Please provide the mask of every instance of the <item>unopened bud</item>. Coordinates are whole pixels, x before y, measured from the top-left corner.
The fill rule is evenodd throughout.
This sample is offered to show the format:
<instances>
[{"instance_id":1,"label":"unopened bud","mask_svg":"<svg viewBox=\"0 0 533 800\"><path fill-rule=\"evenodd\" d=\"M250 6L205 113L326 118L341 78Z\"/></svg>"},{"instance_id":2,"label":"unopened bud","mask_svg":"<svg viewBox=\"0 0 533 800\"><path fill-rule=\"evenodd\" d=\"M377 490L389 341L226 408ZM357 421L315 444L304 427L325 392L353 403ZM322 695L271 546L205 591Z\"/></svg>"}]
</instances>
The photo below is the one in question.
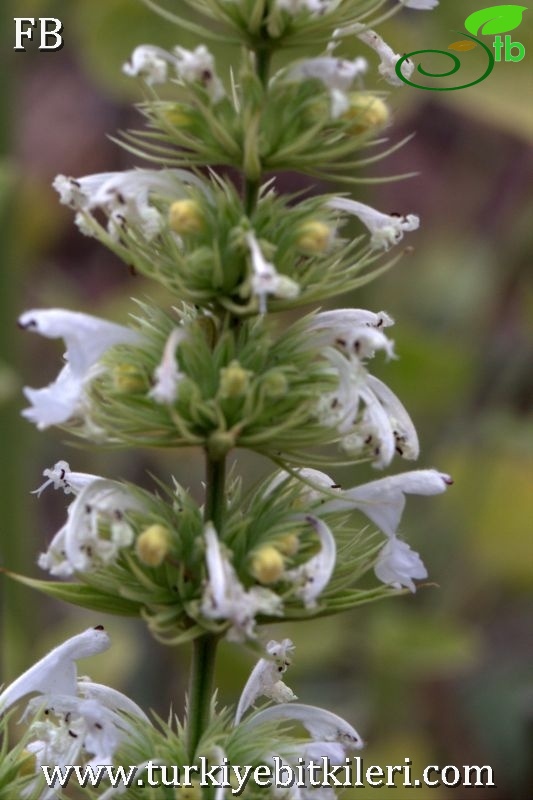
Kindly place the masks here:
<instances>
[{"instance_id":1,"label":"unopened bud","mask_svg":"<svg viewBox=\"0 0 533 800\"><path fill-rule=\"evenodd\" d=\"M354 134L361 134L383 128L390 121L390 111L388 106L380 97L370 94L354 92L349 95L349 107L342 115L342 119L350 123L348 130Z\"/></svg>"},{"instance_id":2,"label":"unopened bud","mask_svg":"<svg viewBox=\"0 0 533 800\"><path fill-rule=\"evenodd\" d=\"M288 556L293 556L298 552L299 548L299 537L295 534L291 533L287 534L277 541L277 546L281 553Z\"/></svg>"},{"instance_id":3,"label":"unopened bud","mask_svg":"<svg viewBox=\"0 0 533 800\"><path fill-rule=\"evenodd\" d=\"M331 243L333 233L331 228L326 224L320 221L310 221L301 225L298 231L298 235L296 241L296 245L301 252L310 255L315 255L323 253L327 251Z\"/></svg>"},{"instance_id":4,"label":"unopened bud","mask_svg":"<svg viewBox=\"0 0 533 800\"><path fill-rule=\"evenodd\" d=\"M259 582L263 584L269 584L277 582L281 577L284 571L284 560L282 555L277 548L271 545L265 545L256 551L253 555L251 560L250 571Z\"/></svg>"},{"instance_id":5,"label":"unopened bud","mask_svg":"<svg viewBox=\"0 0 533 800\"><path fill-rule=\"evenodd\" d=\"M136 553L140 561L147 566L152 567L157 567L162 564L169 552L170 548L170 531L164 526L160 524L153 524L142 532L137 538L135 548Z\"/></svg>"},{"instance_id":6,"label":"unopened bud","mask_svg":"<svg viewBox=\"0 0 533 800\"><path fill-rule=\"evenodd\" d=\"M246 393L249 385L250 371L243 369L238 361L234 360L227 367L220 370L220 392L223 397L239 397Z\"/></svg>"},{"instance_id":7,"label":"unopened bud","mask_svg":"<svg viewBox=\"0 0 533 800\"><path fill-rule=\"evenodd\" d=\"M37 767L35 754L25 749L21 752L17 761L17 765L16 773L18 777L22 777L35 774Z\"/></svg>"},{"instance_id":8,"label":"unopened bud","mask_svg":"<svg viewBox=\"0 0 533 800\"><path fill-rule=\"evenodd\" d=\"M262 382L262 385L267 396L273 398L277 398L285 396L288 391L288 382L286 377L281 370L273 370L266 374Z\"/></svg>"},{"instance_id":9,"label":"unopened bud","mask_svg":"<svg viewBox=\"0 0 533 800\"><path fill-rule=\"evenodd\" d=\"M192 110L185 104L176 103L174 104L163 112L164 119L175 127L178 128L184 128L189 127L193 121L190 111Z\"/></svg>"},{"instance_id":10,"label":"unopened bud","mask_svg":"<svg viewBox=\"0 0 533 800\"><path fill-rule=\"evenodd\" d=\"M180 235L194 234L199 233L203 230L205 221L204 215L198 202L192 199L176 200L169 208L169 227L176 233Z\"/></svg>"},{"instance_id":11,"label":"unopened bud","mask_svg":"<svg viewBox=\"0 0 533 800\"><path fill-rule=\"evenodd\" d=\"M175 795L176 800L201 800L202 796L202 789L198 781L191 781L188 785L184 785L175 789Z\"/></svg>"},{"instance_id":12,"label":"unopened bud","mask_svg":"<svg viewBox=\"0 0 533 800\"><path fill-rule=\"evenodd\" d=\"M146 380L138 368L130 364L120 364L115 366L112 373L113 387L116 392L123 394L130 394L139 393L145 391L147 386Z\"/></svg>"}]
</instances>

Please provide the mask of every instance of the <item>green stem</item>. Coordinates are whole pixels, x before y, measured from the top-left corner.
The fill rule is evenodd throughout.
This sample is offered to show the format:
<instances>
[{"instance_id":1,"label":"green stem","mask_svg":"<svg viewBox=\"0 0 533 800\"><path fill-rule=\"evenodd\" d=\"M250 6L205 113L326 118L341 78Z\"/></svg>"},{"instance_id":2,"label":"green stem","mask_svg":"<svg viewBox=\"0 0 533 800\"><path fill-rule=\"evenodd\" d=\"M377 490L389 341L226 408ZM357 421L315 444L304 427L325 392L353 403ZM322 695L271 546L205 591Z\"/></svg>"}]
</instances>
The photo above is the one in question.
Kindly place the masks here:
<instances>
[{"instance_id":1,"label":"green stem","mask_svg":"<svg viewBox=\"0 0 533 800\"><path fill-rule=\"evenodd\" d=\"M193 641L193 649L190 667L190 677L188 701L188 739L190 764L194 763L195 753L201 738L209 723L210 717L210 707L213 690L213 684L218 636L211 634L207 634Z\"/></svg>"},{"instance_id":2,"label":"green stem","mask_svg":"<svg viewBox=\"0 0 533 800\"><path fill-rule=\"evenodd\" d=\"M209 723L218 636L211 634L205 634L194 641L190 669L188 704L188 734L189 756L192 764L200 740ZM211 522L218 533L222 531L225 504L226 467L225 459L215 460L206 455L206 498L204 510L204 523ZM258 200L261 181L246 179L244 183L244 203L247 215L251 215L255 209ZM258 76L265 87L267 86L271 55L270 48L262 46L256 49L256 66Z\"/></svg>"},{"instance_id":3,"label":"green stem","mask_svg":"<svg viewBox=\"0 0 533 800\"><path fill-rule=\"evenodd\" d=\"M268 81L272 53L270 48L266 46L256 49L256 68L257 74L263 85L266 88Z\"/></svg>"},{"instance_id":4,"label":"green stem","mask_svg":"<svg viewBox=\"0 0 533 800\"><path fill-rule=\"evenodd\" d=\"M190 667L188 705L188 734L189 758L193 761L198 744L209 723L211 698L213 694L213 686L218 636L211 634L205 634L193 642L193 649ZM211 522L217 531L221 530L223 521L225 502L225 459L215 461L207 456L206 465L206 498L204 510L204 523Z\"/></svg>"},{"instance_id":5,"label":"green stem","mask_svg":"<svg viewBox=\"0 0 533 800\"><path fill-rule=\"evenodd\" d=\"M225 500L225 459L213 460L207 457L206 470L206 500L204 510L204 522L212 522L215 528L219 532L222 525Z\"/></svg>"}]
</instances>

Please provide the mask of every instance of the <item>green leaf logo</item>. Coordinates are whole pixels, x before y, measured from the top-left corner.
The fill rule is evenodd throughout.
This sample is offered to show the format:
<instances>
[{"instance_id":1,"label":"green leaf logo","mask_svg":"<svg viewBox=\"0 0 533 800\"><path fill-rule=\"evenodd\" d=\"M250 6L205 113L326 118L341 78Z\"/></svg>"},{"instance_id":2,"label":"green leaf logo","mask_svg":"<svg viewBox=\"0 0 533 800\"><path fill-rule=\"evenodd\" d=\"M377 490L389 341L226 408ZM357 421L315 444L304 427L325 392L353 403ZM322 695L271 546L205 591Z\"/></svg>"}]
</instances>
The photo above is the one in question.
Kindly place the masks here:
<instances>
[{"instance_id":1,"label":"green leaf logo","mask_svg":"<svg viewBox=\"0 0 533 800\"><path fill-rule=\"evenodd\" d=\"M521 25L523 13L528 7L516 5L497 5L477 11L466 18L465 25L466 29L473 35L483 34L486 35L492 35L509 32Z\"/></svg>"}]
</instances>

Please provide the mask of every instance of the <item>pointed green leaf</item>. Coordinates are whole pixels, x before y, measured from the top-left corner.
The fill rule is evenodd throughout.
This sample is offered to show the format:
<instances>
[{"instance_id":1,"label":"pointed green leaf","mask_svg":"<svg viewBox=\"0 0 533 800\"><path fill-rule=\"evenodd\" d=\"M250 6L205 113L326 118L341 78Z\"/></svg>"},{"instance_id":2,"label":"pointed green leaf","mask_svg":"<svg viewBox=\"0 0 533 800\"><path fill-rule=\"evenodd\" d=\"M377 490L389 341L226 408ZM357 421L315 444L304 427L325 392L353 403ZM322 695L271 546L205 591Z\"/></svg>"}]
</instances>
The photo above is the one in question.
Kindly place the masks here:
<instances>
[{"instance_id":1,"label":"pointed green leaf","mask_svg":"<svg viewBox=\"0 0 533 800\"><path fill-rule=\"evenodd\" d=\"M522 23L522 16L527 7L511 4L492 6L475 12L465 19L465 27L471 34L476 35L480 33L486 35L492 35L509 32L517 28Z\"/></svg>"},{"instance_id":2,"label":"pointed green leaf","mask_svg":"<svg viewBox=\"0 0 533 800\"><path fill-rule=\"evenodd\" d=\"M141 605L133 601L105 593L95 588L78 583L70 583L47 581L29 578L6 570L2 570L6 575L20 583L42 592L47 595L72 604L96 611L124 616L139 616Z\"/></svg>"}]
</instances>

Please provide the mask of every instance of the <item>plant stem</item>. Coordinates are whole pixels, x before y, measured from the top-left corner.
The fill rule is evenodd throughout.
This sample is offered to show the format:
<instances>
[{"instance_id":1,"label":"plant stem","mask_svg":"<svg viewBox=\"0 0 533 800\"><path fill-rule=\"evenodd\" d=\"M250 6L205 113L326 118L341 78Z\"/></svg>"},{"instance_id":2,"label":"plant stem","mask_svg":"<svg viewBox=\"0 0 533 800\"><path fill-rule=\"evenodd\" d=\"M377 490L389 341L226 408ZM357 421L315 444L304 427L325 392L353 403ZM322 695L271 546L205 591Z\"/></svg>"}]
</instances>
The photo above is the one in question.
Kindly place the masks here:
<instances>
[{"instance_id":1,"label":"plant stem","mask_svg":"<svg viewBox=\"0 0 533 800\"><path fill-rule=\"evenodd\" d=\"M213 693L213 684L218 636L211 634L205 634L193 642L193 649L190 667L188 705L188 734L189 756L192 762L199 742L209 722L211 697ZM204 510L204 521L212 523L219 532L223 523L225 483L225 459L214 461L207 455L206 462L206 498Z\"/></svg>"},{"instance_id":2,"label":"plant stem","mask_svg":"<svg viewBox=\"0 0 533 800\"><path fill-rule=\"evenodd\" d=\"M225 485L225 459L220 459L215 461L207 456L206 467L206 500L204 510L204 522L212 522L215 528L219 533L223 520Z\"/></svg>"},{"instance_id":3,"label":"plant stem","mask_svg":"<svg viewBox=\"0 0 533 800\"><path fill-rule=\"evenodd\" d=\"M193 649L190 667L190 677L188 701L188 739L190 764L194 763L194 758L198 744L209 722L211 698L213 693L213 683L218 636L211 634L206 634L193 642Z\"/></svg>"},{"instance_id":4,"label":"plant stem","mask_svg":"<svg viewBox=\"0 0 533 800\"><path fill-rule=\"evenodd\" d=\"M205 634L194 641L190 669L188 704L188 734L189 756L192 764L200 740L209 722L218 635ZM206 498L204 510L204 523L211 522L219 534L222 528L225 504L226 459L214 460L206 455ZM257 204L261 180L244 180L244 204L247 215L252 214ZM256 67L258 76L265 87L268 81L271 53L267 46L256 49Z\"/></svg>"}]
</instances>

